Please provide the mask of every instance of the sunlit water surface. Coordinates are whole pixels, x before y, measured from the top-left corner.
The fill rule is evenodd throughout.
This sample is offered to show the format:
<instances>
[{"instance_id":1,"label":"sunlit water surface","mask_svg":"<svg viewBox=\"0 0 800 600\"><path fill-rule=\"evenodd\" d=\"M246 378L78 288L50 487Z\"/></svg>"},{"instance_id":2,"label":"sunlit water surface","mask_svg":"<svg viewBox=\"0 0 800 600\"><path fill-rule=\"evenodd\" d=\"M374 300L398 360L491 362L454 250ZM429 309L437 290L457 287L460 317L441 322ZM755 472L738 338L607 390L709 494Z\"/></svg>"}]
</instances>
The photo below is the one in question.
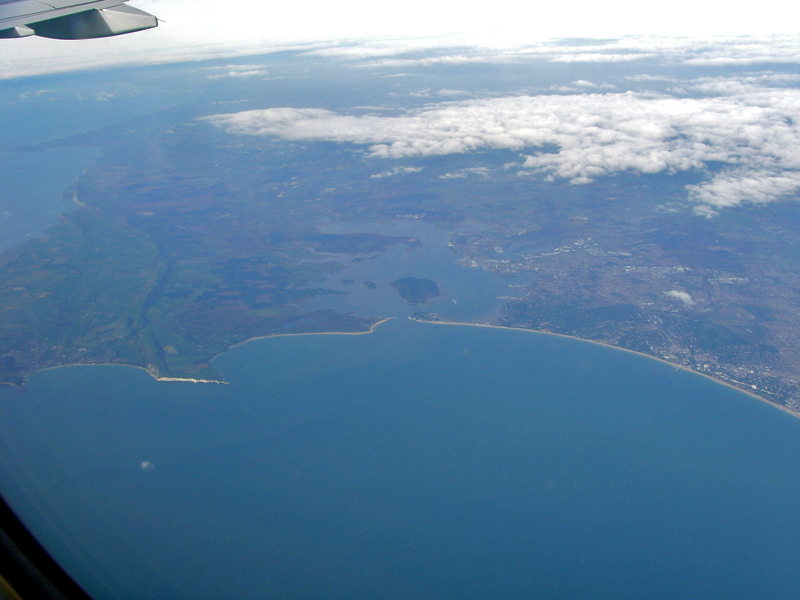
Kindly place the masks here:
<instances>
[{"instance_id":1,"label":"sunlit water surface","mask_svg":"<svg viewBox=\"0 0 800 600\"><path fill-rule=\"evenodd\" d=\"M156 383L143 370L121 367L66 367L34 374L25 390L0 388L1 487L14 507L57 558L98 598L347 598L794 599L800 597L800 467L800 421L736 391L653 360L583 342L527 332L418 323L396 318L367 335L305 335L258 340L230 350L215 362L231 385Z\"/></svg>"}]
</instances>

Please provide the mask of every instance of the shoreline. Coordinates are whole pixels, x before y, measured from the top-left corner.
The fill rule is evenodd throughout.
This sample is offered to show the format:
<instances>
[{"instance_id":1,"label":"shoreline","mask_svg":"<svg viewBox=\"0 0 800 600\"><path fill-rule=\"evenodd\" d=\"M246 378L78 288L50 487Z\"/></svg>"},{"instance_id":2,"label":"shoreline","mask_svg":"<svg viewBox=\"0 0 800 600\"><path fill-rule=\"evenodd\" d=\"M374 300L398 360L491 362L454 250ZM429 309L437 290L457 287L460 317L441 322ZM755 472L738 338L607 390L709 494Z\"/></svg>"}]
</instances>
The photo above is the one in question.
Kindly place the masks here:
<instances>
[{"instance_id":1,"label":"shoreline","mask_svg":"<svg viewBox=\"0 0 800 600\"><path fill-rule=\"evenodd\" d=\"M635 355L654 360L689 373L700 376L749 396L754 399L766 404L796 418L800 418L800 413L792 410L784 405L777 404L760 395L713 376L667 360L662 358L646 354L629 349L598 341L547 331L488 324L489 323L475 323L444 321L430 321L413 318L409 315L408 320L428 324L481 327L533 333L555 336L598 345L604 347L630 353Z\"/></svg>"},{"instance_id":2,"label":"shoreline","mask_svg":"<svg viewBox=\"0 0 800 600\"><path fill-rule=\"evenodd\" d=\"M409 315L408 320L425 324L477 327L507 330L554 336L592 344L628 353L656 361L691 374L697 375L746 395L796 418L800 418L800 413L770 400L752 391L737 386L724 380L680 364L674 363L662 358L642 353L623 347L570 335L541 330L495 325L488 323L475 323L438 320L434 321L416 319ZM82 366L116 366L140 369L146 372L157 382L182 382L200 384L230 385L226 380L201 379L174 377L163 377L149 368L143 366L120 363L73 363L43 368L34 372L41 372L53 369ZM378 326L397 317L388 317L376 321L366 331L344 332L331 331L286 333L277 333L249 338L233 345L209 359L209 363L230 350L253 341L279 337L325 335L364 335L373 333ZM0 382L0 384L22 390L26 384L20 386L10 382Z\"/></svg>"},{"instance_id":3,"label":"shoreline","mask_svg":"<svg viewBox=\"0 0 800 600\"><path fill-rule=\"evenodd\" d=\"M209 359L209 363L218 357L232 349L243 345L253 341L278 337L301 336L328 335L364 335L372 333L380 325L388 321L395 319L397 317L388 317L379 320L372 324L367 330L363 331L342 332L334 331L307 332L289 333L275 333L262 336L256 336L235 344L231 346Z\"/></svg>"},{"instance_id":4,"label":"shoreline","mask_svg":"<svg viewBox=\"0 0 800 600\"><path fill-rule=\"evenodd\" d=\"M158 382L186 382L195 383L210 384L229 385L229 382L222 380L200 379L187 378L169 377L160 377L153 375L154 379Z\"/></svg>"},{"instance_id":5,"label":"shoreline","mask_svg":"<svg viewBox=\"0 0 800 600\"><path fill-rule=\"evenodd\" d=\"M43 372L48 370L73 367L100 366L112 366L132 368L143 370L157 382L182 382L200 384L208 384L229 385L229 382L224 380L186 378L180 377L161 376L155 371L147 367L122 363L72 363L61 365L56 365L36 370L31 373ZM371 325L369 329L364 331L346 332L327 331L317 332L285 333L275 333L263 336L253 337L233 345L209 359L209 363L219 356L232 349L252 341L277 337L312 335L359 335L370 334L380 325L396 317L388 317L377 321ZM22 386L9 382L0 382L0 384L22 390L25 386L24 382Z\"/></svg>"},{"instance_id":6,"label":"shoreline","mask_svg":"<svg viewBox=\"0 0 800 600\"><path fill-rule=\"evenodd\" d=\"M210 384L228 385L229 383L223 380L201 379L173 377L162 377L149 368L138 365L134 365L123 363L107 363L73 363L61 365L56 365L36 370L32 373L37 373L55 369L78 367L109 366L130 368L142 370L152 377L156 382L184 382ZM25 386L18 386L12 383L6 382L0 382L0 385L8 385L23 390Z\"/></svg>"}]
</instances>

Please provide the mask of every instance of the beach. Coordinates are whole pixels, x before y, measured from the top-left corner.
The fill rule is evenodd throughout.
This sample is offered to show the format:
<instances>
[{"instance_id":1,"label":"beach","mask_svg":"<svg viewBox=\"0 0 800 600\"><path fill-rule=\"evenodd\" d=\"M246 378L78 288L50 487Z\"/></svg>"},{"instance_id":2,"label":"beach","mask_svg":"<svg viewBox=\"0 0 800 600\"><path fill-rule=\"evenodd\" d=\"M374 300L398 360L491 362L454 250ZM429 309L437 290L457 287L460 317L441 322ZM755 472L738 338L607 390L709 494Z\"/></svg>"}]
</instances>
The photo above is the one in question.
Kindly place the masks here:
<instances>
[{"instance_id":1,"label":"beach","mask_svg":"<svg viewBox=\"0 0 800 600\"><path fill-rule=\"evenodd\" d=\"M719 378L661 358L618 346L594 340L590 340L574 336L547 331L503 326L484 323L466 323L438 320L428 320L416 319L409 315L409 319L417 322L444 325L467 326L529 332L560 337L598 345L604 347L629 353L651 359L690 373L704 377L716 383L724 385L780 410L796 418L800 418L800 413L770 400L747 389L738 386Z\"/></svg>"}]
</instances>

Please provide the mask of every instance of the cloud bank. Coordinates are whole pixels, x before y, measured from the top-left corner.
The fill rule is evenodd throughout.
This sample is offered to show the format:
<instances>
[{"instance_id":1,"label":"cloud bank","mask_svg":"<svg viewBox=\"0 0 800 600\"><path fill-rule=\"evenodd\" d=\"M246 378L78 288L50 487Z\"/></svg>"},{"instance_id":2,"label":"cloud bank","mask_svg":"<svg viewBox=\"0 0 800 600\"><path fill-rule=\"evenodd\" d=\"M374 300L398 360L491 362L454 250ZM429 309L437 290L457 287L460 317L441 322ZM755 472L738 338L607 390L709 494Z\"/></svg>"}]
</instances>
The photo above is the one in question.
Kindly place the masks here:
<instances>
[{"instance_id":1,"label":"cloud bank","mask_svg":"<svg viewBox=\"0 0 800 600\"><path fill-rule=\"evenodd\" d=\"M706 169L710 163L725 165L701 183L687 188L688 198L696 203L699 214L711 215L720 209L748 202L765 203L800 190L800 89L763 87L746 80L700 81L697 86L724 94L712 97L686 98L629 92L624 93L518 96L433 104L402 116L351 116L313 108L276 108L210 116L204 119L234 135L275 135L289 140L332 141L367 145L372 156L390 159L461 153L484 149L510 149L523 154L522 171L552 180L558 178L581 184L602 176L625 172L652 174Z\"/></svg>"},{"instance_id":2,"label":"cloud bank","mask_svg":"<svg viewBox=\"0 0 800 600\"><path fill-rule=\"evenodd\" d=\"M659 34L635 28L624 31L602 31L595 26L582 35L574 29L575 10L569 9L568 28L560 33L541 14L541 6L533 7L536 22L547 23L539 35L532 35L530 21L516 19L522 29L513 33L505 16L503 26L496 29L486 28L486 11L481 12L482 26L475 31L439 30L377 34L374 23L362 32L333 29L331 19L302 5L286 9L303 11L303 18L276 18L274 5L255 3L247 10L241 2L236 9L247 15L245 19L215 18L217 6L208 11L200 8L213 0L177 0L165 3L160 0L136 0L136 5L164 20L158 28L134 35L81 41L78 45L36 37L4 44L0 60L0 80L51 73L129 65L176 63L248 56L293 50L321 57L350 61L355 67L395 69L476 63L522 64L539 61L559 63L648 63L706 65L800 64L800 40L796 18L777 19L763 11L738 15L746 26L737 33L724 27L714 33L709 25L720 22L720 10L696 32L665 29ZM348 24L352 18L338 5L325 4L325 10L332 10ZM753 17L765 16L772 27L760 31L754 26ZM697 15L688 20L680 11L672 10L681 23L698 22ZM316 32L309 28L308 15L312 14L320 26ZM428 23L409 10L403 12L416 23ZM570 39L583 36L614 39L585 39L575 45ZM253 16L265 10L270 14L263 19ZM608 16L614 14L603 5L602 13ZM395 18L381 19L381 23L395 22ZM274 28L271 34L265 31L265 25ZM446 21L453 19L449 10Z\"/></svg>"},{"instance_id":3,"label":"cloud bank","mask_svg":"<svg viewBox=\"0 0 800 600\"><path fill-rule=\"evenodd\" d=\"M629 35L613 39L587 39L576 45L567 40L549 39L533 40L528 36L520 39L507 35L495 38L484 36L450 36L385 40L373 39L356 42L331 43L325 47L309 50L307 54L351 61L354 66L365 68L407 68L476 63L523 64L533 61L561 63L626 63L646 61L664 64L679 64L699 66L736 66L766 64L796 64L800 62L800 37L796 35L742 36L689 36Z\"/></svg>"}]
</instances>

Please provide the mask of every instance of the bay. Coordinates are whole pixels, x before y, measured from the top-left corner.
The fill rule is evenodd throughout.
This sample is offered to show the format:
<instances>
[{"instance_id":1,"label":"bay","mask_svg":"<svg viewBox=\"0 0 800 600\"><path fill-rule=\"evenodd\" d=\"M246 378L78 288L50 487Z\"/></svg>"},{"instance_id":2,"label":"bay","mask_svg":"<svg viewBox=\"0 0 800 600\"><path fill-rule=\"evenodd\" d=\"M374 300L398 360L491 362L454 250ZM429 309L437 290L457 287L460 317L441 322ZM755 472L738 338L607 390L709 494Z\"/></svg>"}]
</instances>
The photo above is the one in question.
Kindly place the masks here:
<instances>
[{"instance_id":1,"label":"bay","mask_svg":"<svg viewBox=\"0 0 800 600\"><path fill-rule=\"evenodd\" d=\"M111 366L57 368L35 374L24 390L0 389L1 486L8 500L53 554L97 598L710 598L796 598L800 593L800 510L800 421L734 390L654 360L581 341L530 332L423 323L394 318L367 335L300 335L255 340L227 351L214 362L230 385L155 382L143 370Z\"/></svg>"}]
</instances>

